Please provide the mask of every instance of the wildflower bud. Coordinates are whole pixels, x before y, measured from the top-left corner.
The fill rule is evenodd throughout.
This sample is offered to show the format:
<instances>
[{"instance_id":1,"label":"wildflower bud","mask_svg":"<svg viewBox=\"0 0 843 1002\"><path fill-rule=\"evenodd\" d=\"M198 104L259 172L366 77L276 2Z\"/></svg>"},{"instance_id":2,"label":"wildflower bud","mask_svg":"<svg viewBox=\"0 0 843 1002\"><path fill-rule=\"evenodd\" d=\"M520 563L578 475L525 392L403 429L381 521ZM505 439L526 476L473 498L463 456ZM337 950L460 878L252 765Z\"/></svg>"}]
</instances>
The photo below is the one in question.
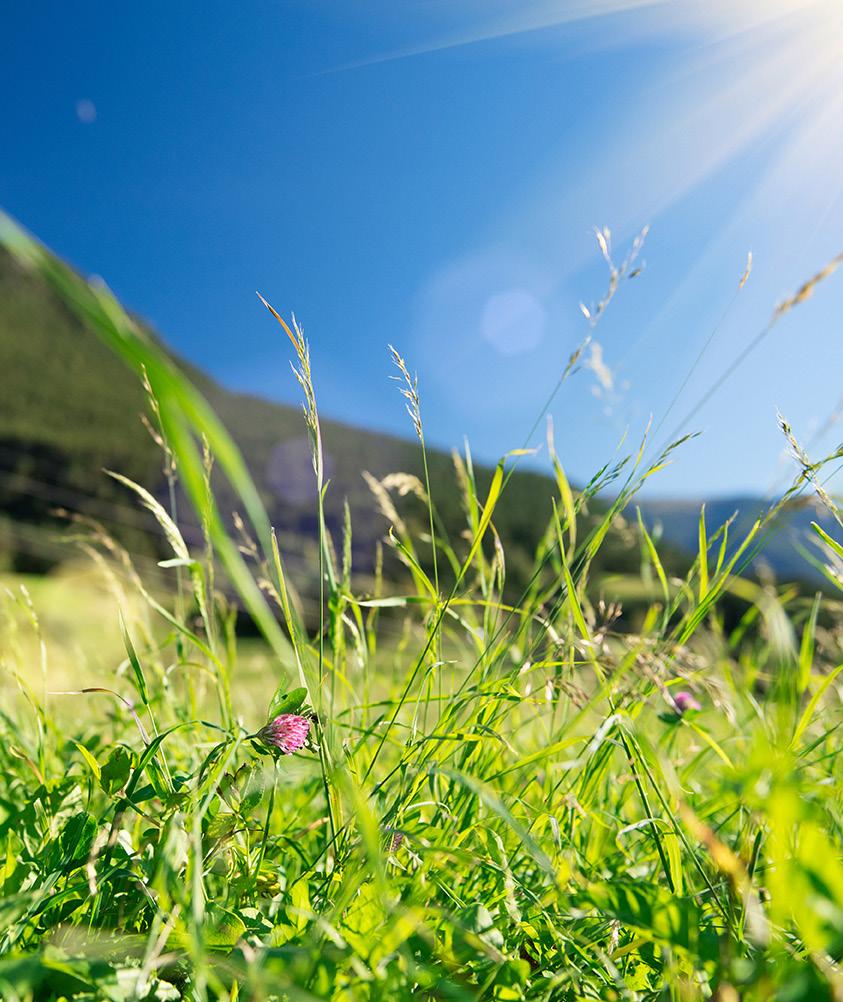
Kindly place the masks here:
<instances>
[{"instance_id":1,"label":"wildflower bud","mask_svg":"<svg viewBox=\"0 0 843 1002\"><path fill-rule=\"evenodd\" d=\"M386 836L387 842L387 849L391 852L396 852L400 847L404 840L404 836L403 832L388 826L384 826L383 831Z\"/></svg>"},{"instance_id":2,"label":"wildflower bud","mask_svg":"<svg viewBox=\"0 0 843 1002\"><path fill-rule=\"evenodd\" d=\"M679 691L674 697L674 707L678 715L682 715L689 710L698 711L702 709L701 705L695 697L688 691Z\"/></svg>"},{"instance_id":3,"label":"wildflower bud","mask_svg":"<svg viewBox=\"0 0 843 1002\"><path fill-rule=\"evenodd\" d=\"M268 744L279 749L284 754L291 754L302 748L306 741L310 730L310 721L305 717L295 714L281 714L268 723L260 732L260 737Z\"/></svg>"}]
</instances>

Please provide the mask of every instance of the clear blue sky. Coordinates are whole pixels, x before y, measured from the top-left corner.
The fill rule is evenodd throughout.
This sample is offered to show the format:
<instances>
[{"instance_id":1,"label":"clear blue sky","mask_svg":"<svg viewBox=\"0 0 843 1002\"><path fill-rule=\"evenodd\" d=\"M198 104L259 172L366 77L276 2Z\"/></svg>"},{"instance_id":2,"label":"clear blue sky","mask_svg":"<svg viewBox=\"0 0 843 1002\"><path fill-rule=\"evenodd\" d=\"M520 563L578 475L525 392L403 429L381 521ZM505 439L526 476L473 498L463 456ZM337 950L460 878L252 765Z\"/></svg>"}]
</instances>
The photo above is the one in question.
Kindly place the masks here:
<instances>
[{"instance_id":1,"label":"clear blue sky","mask_svg":"<svg viewBox=\"0 0 843 1002\"><path fill-rule=\"evenodd\" d=\"M598 344L554 404L557 448L570 474L580 482L611 457L626 428L637 442L651 413L658 424L708 337L715 334L657 437L669 433L763 327L775 306L843 247L843 40L839 10L830 0L747 0L743 3L615 0L407 0L391 2L40 3L6 5L0 26L0 205L84 272L101 275L127 304L150 320L172 346L230 386L290 402L298 397L287 365L288 345L253 294L257 288L281 311L295 311L311 342L319 403L324 415L411 435L402 400L388 378L387 342L396 344L419 374L426 434L435 445L458 446L467 434L476 454L490 460L521 442L570 353L590 330L578 306L600 301L608 276L591 228L610 226L618 262L642 227L650 223L638 277L622 286L592 335ZM843 397L843 270L778 325L696 415L690 427L704 432L653 485L651 493L689 495L766 491L786 469L775 418L777 406L817 452L842 438L840 422L821 432ZM751 276L735 299L749 249L755 257Z\"/></svg>"}]
</instances>

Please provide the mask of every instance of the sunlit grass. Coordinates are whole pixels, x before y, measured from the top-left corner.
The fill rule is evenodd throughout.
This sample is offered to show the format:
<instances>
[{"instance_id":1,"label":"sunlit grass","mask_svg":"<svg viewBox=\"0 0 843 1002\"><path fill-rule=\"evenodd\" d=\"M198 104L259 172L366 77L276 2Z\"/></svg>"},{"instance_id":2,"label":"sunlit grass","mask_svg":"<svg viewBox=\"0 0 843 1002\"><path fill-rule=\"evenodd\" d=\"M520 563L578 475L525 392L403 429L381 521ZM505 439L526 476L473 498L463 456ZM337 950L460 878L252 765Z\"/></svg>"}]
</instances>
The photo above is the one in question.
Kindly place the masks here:
<instances>
[{"instance_id":1,"label":"sunlit grass","mask_svg":"<svg viewBox=\"0 0 843 1002\"><path fill-rule=\"evenodd\" d=\"M429 530L413 536L396 510L388 540L404 569L402 580L358 582L350 559L352 524L335 540L321 523L319 629L308 635L279 549L237 448L196 391L138 331L105 290L89 287L8 222L3 239L145 377L176 475L205 527L205 546L189 549L165 505L127 484L157 519L173 553L162 565L172 587L150 589L125 557L62 577L6 581L2 708L0 993L4 999L561 999L837 999L842 991L843 885L840 763L841 602L740 578L770 524L766 516L738 541L700 517L700 553L683 579L668 575L654 541L640 529L641 580L591 579L592 562L643 484L677 445L645 464L646 442L575 492L556 462L556 502L522 595L505 599L506 557L495 530L495 509L517 469L518 453L501 461L487 491L478 495L468 455L456 463L465 516L463 535L450 540L435 520L435 484L413 488L430 502ZM278 712L309 719L310 743L293 755L277 755L257 733ZM317 478L321 476L319 427L306 342L294 323L287 330L297 355ZM236 540L210 489L211 455L243 503ZM414 380L396 352L419 439L422 411ZM236 608L246 609L263 637L244 642L235 627ZM821 480L822 462L801 466L791 496ZM587 514L588 502L611 485L616 500L598 517ZM830 583L837 572L836 540L826 539ZM674 697L688 691L702 708L682 710ZM638 603L640 616L624 617L616 599ZM422 555L437 547L434 577Z\"/></svg>"}]
</instances>

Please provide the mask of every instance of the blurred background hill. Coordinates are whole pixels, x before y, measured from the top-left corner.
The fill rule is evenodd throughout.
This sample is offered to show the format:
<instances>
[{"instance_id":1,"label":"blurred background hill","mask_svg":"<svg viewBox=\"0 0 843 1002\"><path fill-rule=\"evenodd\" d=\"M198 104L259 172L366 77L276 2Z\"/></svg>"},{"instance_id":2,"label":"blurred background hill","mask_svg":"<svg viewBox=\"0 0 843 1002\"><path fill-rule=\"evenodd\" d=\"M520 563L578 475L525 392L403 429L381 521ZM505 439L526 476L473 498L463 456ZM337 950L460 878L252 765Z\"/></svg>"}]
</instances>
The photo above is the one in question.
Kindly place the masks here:
<instances>
[{"instance_id":1,"label":"blurred background hill","mask_svg":"<svg viewBox=\"0 0 843 1002\"><path fill-rule=\"evenodd\" d=\"M42 572L66 560L73 552L62 540L74 515L94 519L148 565L163 555L159 530L127 490L104 473L107 468L119 472L167 498L161 451L142 420L150 405L139 381L44 284L0 250L0 361L7 388L0 399L0 560L7 569ZM183 359L174 358L211 403L241 448L301 584L313 583L316 560L315 488L304 422L297 408L230 391ZM335 541L340 539L346 498L352 516L354 568L359 573L372 574L377 545L389 526L372 497L364 472L379 480L397 471L422 479L421 453L416 442L325 419L323 433L328 478L327 517ZM525 469L512 479L494 520L506 548L509 588L522 588L550 511L553 482L542 473ZM645 500L641 502L642 515L659 540L666 566L675 573L682 573L696 550L700 499ZM809 521L824 518L813 505L790 506L779 520L779 530L768 537L761 560L777 577L819 583L822 577L798 550L800 545L810 550ZM452 537L465 530L465 521L452 457L434 449L429 455L432 490L442 525ZM739 539L769 503L758 496L717 498L706 503L709 532L738 512L733 539ZM638 571L639 547L632 514L605 551L600 569L613 574ZM412 492L390 495L405 519L422 529L427 512ZM194 514L181 505L180 522L189 543L201 538ZM474 471L482 493L492 473L482 465ZM225 484L219 484L221 503L226 510Z\"/></svg>"},{"instance_id":2,"label":"blurred background hill","mask_svg":"<svg viewBox=\"0 0 843 1002\"><path fill-rule=\"evenodd\" d=\"M131 371L36 277L26 272L0 249L0 362L9 387L0 400L0 495L2 559L13 570L47 570L68 554L56 544L54 531L67 522L66 512L95 518L132 551L151 558L160 555L160 534L153 521L138 509L128 491L105 474L106 469L118 471L165 498L167 493L162 454L141 418L151 410L144 389ZM301 410L228 390L182 359L174 359L207 398L241 448L272 519L300 572L315 566L315 483ZM352 517L355 566L364 572L373 568L376 540L385 534L387 523L377 509L363 472L379 479L398 471L420 479L423 472L418 443L326 420L322 424L329 490L326 503L329 528L339 537L347 498ZM499 513L499 531L514 545L510 571L517 582L520 552L526 564L550 512L551 482L539 473L526 472L512 481ZM428 459L436 503L443 524L458 534L463 523L451 456L433 450ZM194 516L184 504L179 521L189 542L199 542L200 533ZM395 501L409 520L426 517L421 502L396 496ZM475 471L481 490L492 472L481 467ZM221 504L226 507L225 484L219 484Z\"/></svg>"}]
</instances>

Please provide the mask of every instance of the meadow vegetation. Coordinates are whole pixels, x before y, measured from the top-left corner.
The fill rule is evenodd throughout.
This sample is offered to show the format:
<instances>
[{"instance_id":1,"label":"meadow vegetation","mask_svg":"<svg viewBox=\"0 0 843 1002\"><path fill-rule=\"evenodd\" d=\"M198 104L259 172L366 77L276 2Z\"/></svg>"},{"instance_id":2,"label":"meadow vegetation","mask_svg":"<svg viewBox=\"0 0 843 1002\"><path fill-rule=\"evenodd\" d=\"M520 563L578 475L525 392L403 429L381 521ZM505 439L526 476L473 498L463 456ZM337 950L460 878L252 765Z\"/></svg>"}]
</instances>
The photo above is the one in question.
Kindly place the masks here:
<instances>
[{"instance_id":1,"label":"meadow vegetation","mask_svg":"<svg viewBox=\"0 0 843 1002\"><path fill-rule=\"evenodd\" d=\"M118 470L118 487L153 517L169 551L151 584L126 550L91 520L77 526L81 550L97 569L96 597L67 580L50 602L102 629L102 649L77 672L67 651L54 671L51 634L38 616L45 585L17 580L3 597L0 811L0 995L5 1000L451 999L456 1000L834 1000L843 998L843 777L839 763L843 539L817 529L830 591L818 595L741 576L766 539L780 504L814 490L842 526L822 481L841 453L813 462L790 435L797 462L793 486L743 537L699 517L699 552L685 575L673 574L635 512L635 494L682 443L652 455L646 439L574 491L549 439L554 490L526 572L513 587L495 515L519 479L520 450L510 454L479 485L468 454L454 465L461 526L443 525L431 485L418 387L401 355L393 357L418 441L418 471L372 481L373 502L391 523L383 548L401 573L385 578L378 555L358 575L351 517L337 528L324 517L330 492L307 344L299 327L271 311L289 340L301 387L314 481L316 623L305 612L257 489L237 448L205 398L101 286L88 285L7 220L2 239L19 266L35 274L144 381L164 464L195 513L201 536L188 544L166 504ZM638 572L637 615L629 616L593 569L620 532L633 540ZM285 755L261 729L283 714L308 720L308 743ZM408 524L394 498L404 493L423 505L428 518ZM220 477L239 514L231 527L214 486ZM261 636L244 644L236 623L246 614Z\"/></svg>"}]
</instances>

